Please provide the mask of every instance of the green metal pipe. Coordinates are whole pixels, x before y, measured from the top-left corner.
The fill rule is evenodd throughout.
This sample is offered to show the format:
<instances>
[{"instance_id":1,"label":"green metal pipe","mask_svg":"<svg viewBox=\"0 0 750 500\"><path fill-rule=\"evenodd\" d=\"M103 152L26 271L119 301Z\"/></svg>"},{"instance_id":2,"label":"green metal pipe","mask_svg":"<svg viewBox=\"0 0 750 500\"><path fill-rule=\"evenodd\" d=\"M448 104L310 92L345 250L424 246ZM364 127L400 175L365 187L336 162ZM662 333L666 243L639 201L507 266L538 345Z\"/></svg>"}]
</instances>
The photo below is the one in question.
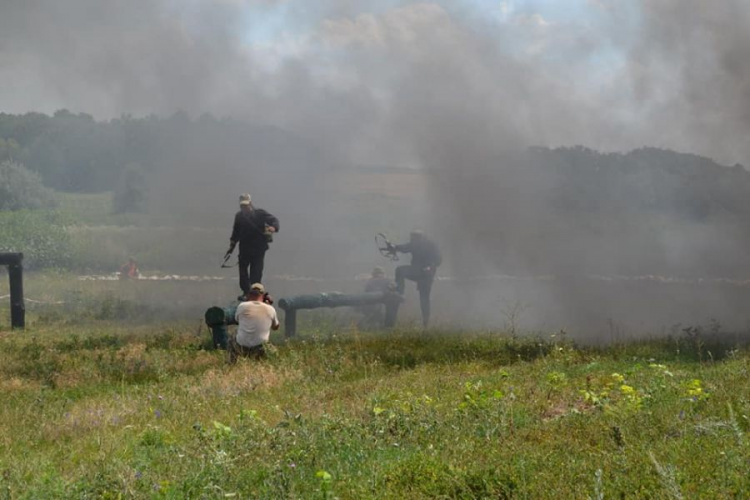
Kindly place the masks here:
<instances>
[{"instance_id":1,"label":"green metal pipe","mask_svg":"<svg viewBox=\"0 0 750 500\"><path fill-rule=\"evenodd\" d=\"M384 292L371 292L355 294L345 294L337 292L303 295L279 299L279 307L284 310L299 309L314 309L324 307L332 308L346 306L355 306L375 304L382 304L395 296L400 303L400 296L394 293Z\"/></svg>"},{"instance_id":2,"label":"green metal pipe","mask_svg":"<svg viewBox=\"0 0 750 500\"><path fill-rule=\"evenodd\" d=\"M398 309L403 299L400 295L394 292L371 292L355 294L344 294L336 292L302 295L279 299L279 307L285 311L285 336L290 337L296 335L296 314L299 309L314 309L324 307L333 308L347 306L360 306L376 304L385 304L385 315L384 326L388 328L395 326Z\"/></svg>"}]
</instances>

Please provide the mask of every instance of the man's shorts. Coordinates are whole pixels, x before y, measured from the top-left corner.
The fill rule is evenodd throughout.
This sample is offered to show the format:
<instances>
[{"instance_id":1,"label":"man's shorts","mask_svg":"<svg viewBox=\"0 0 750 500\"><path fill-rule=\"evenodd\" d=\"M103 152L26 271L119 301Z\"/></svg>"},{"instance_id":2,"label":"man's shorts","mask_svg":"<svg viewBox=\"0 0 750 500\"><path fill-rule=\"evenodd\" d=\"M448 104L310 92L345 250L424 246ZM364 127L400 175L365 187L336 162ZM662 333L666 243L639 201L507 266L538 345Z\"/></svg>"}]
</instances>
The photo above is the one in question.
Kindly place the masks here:
<instances>
[{"instance_id":1,"label":"man's shorts","mask_svg":"<svg viewBox=\"0 0 750 500\"><path fill-rule=\"evenodd\" d=\"M229 352L229 363L232 364L236 363L238 357L245 357L253 359L265 359L267 355L264 344L256 345L258 346L248 347L241 345L236 342L236 336L232 336L228 350Z\"/></svg>"}]
</instances>

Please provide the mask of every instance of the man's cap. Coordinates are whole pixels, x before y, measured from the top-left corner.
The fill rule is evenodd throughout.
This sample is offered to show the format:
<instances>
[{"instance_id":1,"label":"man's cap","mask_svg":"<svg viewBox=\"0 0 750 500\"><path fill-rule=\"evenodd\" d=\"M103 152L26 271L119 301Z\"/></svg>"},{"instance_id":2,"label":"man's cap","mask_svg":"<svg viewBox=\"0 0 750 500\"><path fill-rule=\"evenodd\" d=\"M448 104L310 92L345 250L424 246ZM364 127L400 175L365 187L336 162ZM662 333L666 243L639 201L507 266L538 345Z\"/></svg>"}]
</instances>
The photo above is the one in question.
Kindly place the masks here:
<instances>
[{"instance_id":1,"label":"man's cap","mask_svg":"<svg viewBox=\"0 0 750 500\"><path fill-rule=\"evenodd\" d=\"M251 287L250 292L253 293L254 292L258 294L266 294L264 286L260 283L256 283L251 285Z\"/></svg>"},{"instance_id":2,"label":"man's cap","mask_svg":"<svg viewBox=\"0 0 750 500\"><path fill-rule=\"evenodd\" d=\"M249 193L244 193L240 195L239 199L239 203L241 206L244 205L250 205L251 201L251 197Z\"/></svg>"},{"instance_id":3,"label":"man's cap","mask_svg":"<svg viewBox=\"0 0 750 500\"><path fill-rule=\"evenodd\" d=\"M375 277L379 276L383 276L385 275L385 271L382 267L378 266L376 266L372 271L372 276Z\"/></svg>"}]
</instances>

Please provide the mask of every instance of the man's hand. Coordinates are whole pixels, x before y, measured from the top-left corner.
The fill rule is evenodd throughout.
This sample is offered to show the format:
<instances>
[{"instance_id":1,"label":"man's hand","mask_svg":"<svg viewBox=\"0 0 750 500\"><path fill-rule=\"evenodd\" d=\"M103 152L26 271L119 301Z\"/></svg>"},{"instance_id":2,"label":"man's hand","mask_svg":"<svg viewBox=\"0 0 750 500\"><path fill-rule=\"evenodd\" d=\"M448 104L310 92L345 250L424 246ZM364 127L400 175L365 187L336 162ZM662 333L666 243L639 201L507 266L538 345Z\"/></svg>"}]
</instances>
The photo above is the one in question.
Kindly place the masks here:
<instances>
[{"instance_id":1,"label":"man's hand","mask_svg":"<svg viewBox=\"0 0 750 500\"><path fill-rule=\"evenodd\" d=\"M431 273L433 270L434 269L430 266L428 266L423 268L423 272L427 273Z\"/></svg>"},{"instance_id":2,"label":"man's hand","mask_svg":"<svg viewBox=\"0 0 750 500\"><path fill-rule=\"evenodd\" d=\"M266 229L267 231L271 233L275 233L276 231L275 227L271 226L267 226Z\"/></svg>"}]
</instances>

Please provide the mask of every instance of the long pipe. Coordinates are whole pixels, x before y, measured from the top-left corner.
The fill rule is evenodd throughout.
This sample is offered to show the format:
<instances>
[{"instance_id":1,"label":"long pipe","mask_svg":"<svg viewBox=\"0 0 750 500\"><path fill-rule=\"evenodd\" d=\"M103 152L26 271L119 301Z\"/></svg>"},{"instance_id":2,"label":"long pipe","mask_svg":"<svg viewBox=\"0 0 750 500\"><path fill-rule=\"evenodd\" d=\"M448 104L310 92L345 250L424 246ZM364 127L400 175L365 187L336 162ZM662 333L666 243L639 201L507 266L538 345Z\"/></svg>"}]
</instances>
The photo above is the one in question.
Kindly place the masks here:
<instances>
[{"instance_id":1,"label":"long pipe","mask_svg":"<svg viewBox=\"0 0 750 500\"><path fill-rule=\"evenodd\" d=\"M356 306L376 304L385 304L384 327L389 328L395 326L398 310L403 298L395 292L374 292L355 294L334 293L325 293L294 296L280 299L278 303L280 308L285 311L284 332L286 337L296 336L297 316L297 310L330 307ZM205 322L212 332L214 348L226 349L228 337L226 326L237 324L235 316L237 304L225 307L213 306L205 311Z\"/></svg>"},{"instance_id":2,"label":"long pipe","mask_svg":"<svg viewBox=\"0 0 750 500\"><path fill-rule=\"evenodd\" d=\"M293 296L293 297L279 299L279 307L285 311L285 336L290 337L296 335L297 319L296 314L299 309L314 309L324 307L332 308L346 306L356 306L376 304L385 304L385 310L384 327L389 328L395 326L396 319L399 306L403 299L400 295L394 292L373 292L355 294L325 293Z\"/></svg>"},{"instance_id":3,"label":"long pipe","mask_svg":"<svg viewBox=\"0 0 750 500\"><path fill-rule=\"evenodd\" d=\"M23 258L23 253L0 253L0 265L4 265L8 267L10 286L11 318L11 327L21 329L25 328L25 306L23 292L23 268L22 264Z\"/></svg>"}]
</instances>

